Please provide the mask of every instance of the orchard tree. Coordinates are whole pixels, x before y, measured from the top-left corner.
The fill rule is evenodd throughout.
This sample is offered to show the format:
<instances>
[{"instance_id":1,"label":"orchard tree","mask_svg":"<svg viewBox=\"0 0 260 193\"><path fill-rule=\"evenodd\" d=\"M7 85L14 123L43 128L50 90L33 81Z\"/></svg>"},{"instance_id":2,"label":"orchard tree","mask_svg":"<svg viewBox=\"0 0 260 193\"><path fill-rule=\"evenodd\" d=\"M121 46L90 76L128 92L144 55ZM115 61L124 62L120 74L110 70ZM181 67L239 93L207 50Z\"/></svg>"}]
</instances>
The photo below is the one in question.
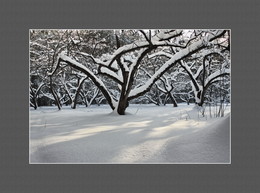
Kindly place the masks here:
<instances>
[{"instance_id":1,"label":"orchard tree","mask_svg":"<svg viewBox=\"0 0 260 193\"><path fill-rule=\"evenodd\" d=\"M82 51L64 50L58 54L53 70L49 72L49 76L53 76L60 66L66 64L89 77L102 93L110 106L115 112L121 115L125 115L125 111L128 106L129 101L143 95L150 90L157 80L161 78L165 72L179 64L187 58L200 51L204 52L216 42L215 40L224 36L228 32L225 30L166 30L144 31L140 30L139 33L144 37L129 44L122 45L119 37L115 35L116 42L116 47L109 52L100 56L95 56L91 53L87 53ZM159 67L157 71L144 83L141 85L135 85L134 83L140 67L145 66L149 54L157 54L167 48L175 51L169 55L169 59ZM115 84L110 90L104 82L104 77ZM209 79L205 79L205 87L209 82L213 82ZM214 76L218 76L217 72ZM117 89L115 93L115 85ZM204 70L201 72L205 74Z\"/></svg>"},{"instance_id":2,"label":"orchard tree","mask_svg":"<svg viewBox=\"0 0 260 193\"><path fill-rule=\"evenodd\" d=\"M188 57L182 59L178 61L178 65L184 70L180 73L186 73L189 77L193 92L195 97L195 101L198 106L203 106L205 98L205 94L208 88L213 84L221 80L221 78L225 76L229 76L231 71L230 68L230 60L229 51L224 50L220 50L218 43L215 47L212 43L207 50L201 50ZM150 56L151 57L165 56L169 58L169 60L178 53L178 50L171 47L171 49L166 51L160 51Z\"/></svg>"}]
</instances>

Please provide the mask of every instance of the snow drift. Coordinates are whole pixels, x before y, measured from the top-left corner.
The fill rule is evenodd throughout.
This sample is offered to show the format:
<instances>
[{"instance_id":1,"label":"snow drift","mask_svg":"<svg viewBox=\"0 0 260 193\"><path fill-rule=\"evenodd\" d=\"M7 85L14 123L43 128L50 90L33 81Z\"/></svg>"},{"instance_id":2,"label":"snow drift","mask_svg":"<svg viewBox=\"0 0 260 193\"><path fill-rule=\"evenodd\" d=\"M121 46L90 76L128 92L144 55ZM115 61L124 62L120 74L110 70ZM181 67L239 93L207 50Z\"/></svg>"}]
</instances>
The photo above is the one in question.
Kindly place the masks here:
<instances>
[{"instance_id":1,"label":"snow drift","mask_svg":"<svg viewBox=\"0 0 260 193\"><path fill-rule=\"evenodd\" d=\"M69 109L69 108L58 111L51 107L44 107L30 111L30 163L137 163L158 163L162 164L179 163L230 163L230 122L229 107L224 118L217 118L201 117L198 111L191 105L179 105L178 109L171 106L158 107L151 105L135 105L128 108L128 114L124 116L118 116L113 114L108 106L94 106L86 108Z\"/></svg>"}]
</instances>

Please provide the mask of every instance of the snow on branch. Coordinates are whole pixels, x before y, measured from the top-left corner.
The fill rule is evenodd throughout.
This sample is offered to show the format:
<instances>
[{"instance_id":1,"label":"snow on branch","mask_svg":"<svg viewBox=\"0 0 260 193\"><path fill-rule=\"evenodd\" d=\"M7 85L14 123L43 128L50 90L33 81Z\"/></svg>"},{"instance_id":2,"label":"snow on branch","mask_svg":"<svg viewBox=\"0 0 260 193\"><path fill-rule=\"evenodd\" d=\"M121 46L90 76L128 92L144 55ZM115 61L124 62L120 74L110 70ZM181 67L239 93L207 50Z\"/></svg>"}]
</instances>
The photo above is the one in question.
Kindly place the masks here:
<instances>
[{"instance_id":1,"label":"snow on branch","mask_svg":"<svg viewBox=\"0 0 260 193\"><path fill-rule=\"evenodd\" d=\"M105 75L109 77L121 85L122 83L123 85L123 78L122 76L118 76L115 72L111 71L109 68L105 67L100 67L99 69L99 73Z\"/></svg>"},{"instance_id":2,"label":"snow on branch","mask_svg":"<svg viewBox=\"0 0 260 193\"><path fill-rule=\"evenodd\" d=\"M199 40L190 45L186 48L174 54L168 61L163 64L147 82L143 85L135 88L130 92L129 97L130 100L139 96L148 91L151 87L166 71L178 62L184 58L188 56L201 49L202 49L208 45L208 40L211 41L217 38L218 37L223 35L224 31L225 30L221 30L217 32L216 32L215 36L211 34L210 34L206 37Z\"/></svg>"},{"instance_id":3,"label":"snow on branch","mask_svg":"<svg viewBox=\"0 0 260 193\"><path fill-rule=\"evenodd\" d=\"M159 56L164 56L168 58L171 58L173 55L163 51L161 51L148 55L148 58L153 58Z\"/></svg>"},{"instance_id":4,"label":"snow on branch","mask_svg":"<svg viewBox=\"0 0 260 193\"><path fill-rule=\"evenodd\" d=\"M95 63L98 64L105 65L107 64L102 61L96 58L90 54L89 54L82 52L76 52L76 53L89 58Z\"/></svg>"},{"instance_id":5,"label":"snow on branch","mask_svg":"<svg viewBox=\"0 0 260 193\"><path fill-rule=\"evenodd\" d=\"M154 37L153 38L154 41L163 41L168 40L175 37L182 35L183 31L184 30L161 30L160 33L159 33Z\"/></svg>"},{"instance_id":6,"label":"snow on branch","mask_svg":"<svg viewBox=\"0 0 260 193\"><path fill-rule=\"evenodd\" d=\"M132 72L134 68L138 65L139 65L138 60L140 63L140 59L147 50L148 49L141 49L138 54L138 56L131 60L130 68L129 71Z\"/></svg>"},{"instance_id":7,"label":"snow on branch","mask_svg":"<svg viewBox=\"0 0 260 193\"><path fill-rule=\"evenodd\" d=\"M215 72L208 77L207 78L205 82L205 85L207 85L211 84L211 82L218 78L223 76L228 75L232 72L231 71L230 69L221 69L223 70L219 70Z\"/></svg>"},{"instance_id":8,"label":"snow on branch","mask_svg":"<svg viewBox=\"0 0 260 193\"><path fill-rule=\"evenodd\" d=\"M54 101L55 101L54 97L50 94L41 92L41 94L39 94L39 97L43 97L43 96L48 98Z\"/></svg>"},{"instance_id":9,"label":"snow on branch","mask_svg":"<svg viewBox=\"0 0 260 193\"><path fill-rule=\"evenodd\" d=\"M40 91L43 86L46 86L45 83L41 83L38 87L36 91L35 92L36 95L38 95Z\"/></svg>"},{"instance_id":10,"label":"snow on branch","mask_svg":"<svg viewBox=\"0 0 260 193\"><path fill-rule=\"evenodd\" d=\"M157 47L158 46L169 46L169 42L166 42L164 41L178 36L181 35L183 30L165 30L156 35L156 36L153 37L152 36L150 42L146 37L146 41L141 40L127 45L122 46L116 50L112 56L108 66L111 66L114 61L119 58L124 54L130 52L144 48L150 47L153 46Z\"/></svg>"},{"instance_id":11,"label":"snow on branch","mask_svg":"<svg viewBox=\"0 0 260 193\"><path fill-rule=\"evenodd\" d=\"M149 42L143 41L137 41L137 42L126 45L121 47L116 50L112 56L110 61L109 62L108 66L111 66L114 61L122 56L123 54L137 50L142 48L149 47Z\"/></svg>"},{"instance_id":12,"label":"snow on branch","mask_svg":"<svg viewBox=\"0 0 260 193\"><path fill-rule=\"evenodd\" d=\"M30 46L37 46L45 50L49 50L51 49L46 46L42 44L32 41L31 43L30 41Z\"/></svg>"},{"instance_id":13,"label":"snow on branch","mask_svg":"<svg viewBox=\"0 0 260 193\"><path fill-rule=\"evenodd\" d=\"M196 74L194 76L195 79L198 79L199 75L201 74L204 69L208 64L206 64L206 61L205 63L207 57L213 55L218 55L223 58L225 62L223 63L222 68L227 64L228 64L228 61L226 57L219 51L206 51L208 52L204 52L203 55L201 55L203 58L203 65L200 66L196 72Z\"/></svg>"},{"instance_id":14,"label":"snow on branch","mask_svg":"<svg viewBox=\"0 0 260 193\"><path fill-rule=\"evenodd\" d=\"M59 56L57 60L59 61L57 65L58 66L59 66L59 62L62 61L66 62L68 64L72 67L87 75L101 91L106 98L112 109L116 108L115 107L116 101L115 102L112 96L111 96L103 82L90 70L86 67L80 63L74 60L67 56L62 52ZM53 71L52 75L54 73Z\"/></svg>"}]
</instances>

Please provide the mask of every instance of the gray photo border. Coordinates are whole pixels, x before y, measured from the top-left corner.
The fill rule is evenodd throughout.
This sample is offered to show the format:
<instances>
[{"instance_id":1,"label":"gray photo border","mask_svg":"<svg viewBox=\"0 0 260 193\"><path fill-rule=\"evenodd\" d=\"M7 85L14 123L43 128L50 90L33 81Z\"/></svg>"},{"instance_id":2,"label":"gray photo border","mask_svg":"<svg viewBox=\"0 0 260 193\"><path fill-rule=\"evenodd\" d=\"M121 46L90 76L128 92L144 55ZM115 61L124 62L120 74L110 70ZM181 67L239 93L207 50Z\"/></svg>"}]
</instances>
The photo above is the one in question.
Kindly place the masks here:
<instances>
[{"instance_id":1,"label":"gray photo border","mask_svg":"<svg viewBox=\"0 0 260 193\"><path fill-rule=\"evenodd\" d=\"M40 1L26 0L22 1L8 0L2 0L0 8L1 36L1 85L1 129L0 140L1 146L0 177L0 192L10 193L17 192L21 193L70 192L195 192L236 192L258 192L260 188L258 180L260 176L259 171L260 156L259 151L259 131L257 123L259 112L258 84L259 80L259 60L258 56L260 41L257 37L259 30L259 14L260 2L247 0L227 1L200 0L192 1L184 0L180 1L160 0L140 1L136 0L128 1L113 0L103 1L98 0L86 1L50 0ZM123 165L112 164L104 165L30 165L28 161L29 145L28 141L29 131L28 97L29 83L28 76L29 70L28 59L28 30L34 28L81 28L95 29L128 28L222 28L231 29L232 33L232 112L231 116L232 128L232 164L226 165L182 164L172 165L133 165L129 164Z\"/></svg>"}]
</instances>

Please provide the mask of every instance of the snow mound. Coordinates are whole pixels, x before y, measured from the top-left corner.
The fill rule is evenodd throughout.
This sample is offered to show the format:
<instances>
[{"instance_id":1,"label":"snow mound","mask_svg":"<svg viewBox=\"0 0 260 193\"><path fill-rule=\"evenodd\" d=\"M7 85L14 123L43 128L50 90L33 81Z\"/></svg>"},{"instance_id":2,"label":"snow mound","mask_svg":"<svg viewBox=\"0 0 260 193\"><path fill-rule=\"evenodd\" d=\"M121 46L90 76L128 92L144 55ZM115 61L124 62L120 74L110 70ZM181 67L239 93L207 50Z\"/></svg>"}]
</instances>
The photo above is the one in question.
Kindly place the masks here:
<instances>
[{"instance_id":1,"label":"snow mound","mask_svg":"<svg viewBox=\"0 0 260 193\"><path fill-rule=\"evenodd\" d=\"M204 128L196 132L188 134L181 138L175 140L171 140L167 143L167 147L165 151L165 158L166 162L183 163L226 163L231 161L230 158L230 116L226 116L226 117L215 122L211 125Z\"/></svg>"}]
</instances>

